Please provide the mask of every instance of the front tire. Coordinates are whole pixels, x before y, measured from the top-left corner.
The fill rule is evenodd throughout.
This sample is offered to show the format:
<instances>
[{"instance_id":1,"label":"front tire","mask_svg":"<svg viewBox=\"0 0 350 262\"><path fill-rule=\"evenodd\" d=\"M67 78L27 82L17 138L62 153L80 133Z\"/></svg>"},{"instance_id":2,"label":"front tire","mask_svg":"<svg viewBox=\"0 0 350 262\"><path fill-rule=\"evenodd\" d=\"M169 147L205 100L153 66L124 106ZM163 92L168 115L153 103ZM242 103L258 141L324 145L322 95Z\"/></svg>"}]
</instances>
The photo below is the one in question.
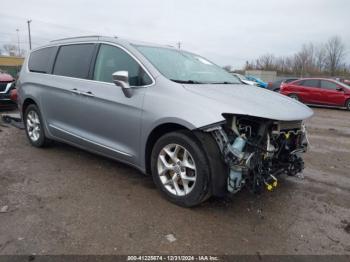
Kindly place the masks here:
<instances>
[{"instance_id":1,"label":"front tire","mask_svg":"<svg viewBox=\"0 0 350 262\"><path fill-rule=\"evenodd\" d=\"M181 131L169 133L161 137L156 143L152 151L151 162L152 177L156 185L168 200L178 205L185 207L190 207L198 205L210 196L209 180L210 174L207 158L203 150L199 141L188 131Z\"/></svg>"},{"instance_id":2,"label":"front tire","mask_svg":"<svg viewBox=\"0 0 350 262\"><path fill-rule=\"evenodd\" d=\"M348 99L345 104L347 110L350 111L350 99Z\"/></svg>"},{"instance_id":3,"label":"front tire","mask_svg":"<svg viewBox=\"0 0 350 262\"><path fill-rule=\"evenodd\" d=\"M40 112L38 108L35 104L30 104L26 109L24 115L24 122L26 134L28 139L31 144L32 145L36 147L43 147L47 146L50 142L50 140L46 138L43 127L43 123L42 118Z\"/></svg>"}]
</instances>

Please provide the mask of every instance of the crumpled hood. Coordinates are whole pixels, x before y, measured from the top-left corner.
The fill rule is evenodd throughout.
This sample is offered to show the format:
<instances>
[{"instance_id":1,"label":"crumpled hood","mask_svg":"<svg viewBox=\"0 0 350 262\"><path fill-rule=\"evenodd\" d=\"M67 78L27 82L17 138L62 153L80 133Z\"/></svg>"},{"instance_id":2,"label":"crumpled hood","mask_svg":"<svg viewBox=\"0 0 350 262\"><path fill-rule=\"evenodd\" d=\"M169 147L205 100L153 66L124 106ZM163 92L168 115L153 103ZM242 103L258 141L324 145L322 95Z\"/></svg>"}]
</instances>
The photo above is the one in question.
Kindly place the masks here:
<instances>
[{"instance_id":1,"label":"crumpled hood","mask_svg":"<svg viewBox=\"0 0 350 262\"><path fill-rule=\"evenodd\" d=\"M193 93L206 98L210 100L208 104L208 108L215 108L215 110L219 110L223 113L228 113L253 116L276 120L287 121L307 119L313 115L313 111L305 105L295 100L280 94L256 86L242 85L207 84L199 85L187 84L184 85L185 89Z\"/></svg>"}]
</instances>

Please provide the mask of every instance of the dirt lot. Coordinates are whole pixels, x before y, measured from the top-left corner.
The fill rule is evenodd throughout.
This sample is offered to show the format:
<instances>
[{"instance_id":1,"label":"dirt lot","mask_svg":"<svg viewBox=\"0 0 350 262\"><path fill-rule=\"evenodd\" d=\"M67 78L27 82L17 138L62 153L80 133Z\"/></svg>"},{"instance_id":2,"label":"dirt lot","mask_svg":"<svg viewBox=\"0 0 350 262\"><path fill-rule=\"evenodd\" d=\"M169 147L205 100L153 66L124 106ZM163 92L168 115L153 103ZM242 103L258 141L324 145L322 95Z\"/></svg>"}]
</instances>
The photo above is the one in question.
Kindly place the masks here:
<instances>
[{"instance_id":1,"label":"dirt lot","mask_svg":"<svg viewBox=\"0 0 350 262\"><path fill-rule=\"evenodd\" d=\"M265 192L259 196L244 192L224 200L213 199L199 207L191 209L180 208L164 200L155 188L150 178L127 166L80 150L63 144L57 144L47 149L37 149L30 146L23 131L12 127L0 125L0 207L9 206L7 211L0 214L0 254L160 254L164 253L179 254L350 254L350 113L343 110L321 109L314 108L316 114L308 124L311 146L311 150L305 155L306 167L303 178L280 178L280 188L271 193ZM173 243L166 238L169 234L173 234Z\"/></svg>"}]
</instances>

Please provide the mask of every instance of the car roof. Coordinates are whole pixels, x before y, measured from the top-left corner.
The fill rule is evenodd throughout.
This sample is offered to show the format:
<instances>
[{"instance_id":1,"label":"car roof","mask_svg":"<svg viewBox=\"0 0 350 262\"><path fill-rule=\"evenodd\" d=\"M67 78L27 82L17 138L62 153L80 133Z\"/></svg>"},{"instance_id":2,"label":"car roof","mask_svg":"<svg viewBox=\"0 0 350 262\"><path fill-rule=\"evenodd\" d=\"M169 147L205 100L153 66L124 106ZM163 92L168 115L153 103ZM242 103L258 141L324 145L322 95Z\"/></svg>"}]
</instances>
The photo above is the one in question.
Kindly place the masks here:
<instances>
[{"instance_id":1,"label":"car roof","mask_svg":"<svg viewBox=\"0 0 350 262\"><path fill-rule=\"evenodd\" d=\"M301 78L297 80L325 80L336 81L336 80L329 78Z\"/></svg>"},{"instance_id":2,"label":"car roof","mask_svg":"<svg viewBox=\"0 0 350 262\"><path fill-rule=\"evenodd\" d=\"M83 36L71 37L53 40L48 44L43 46L41 46L33 50L33 51L46 47L61 45L78 43L91 42L109 42L122 45L122 46L129 45L140 45L145 46L160 47L174 49L176 48L173 46L167 45L163 45L147 42L136 40L126 39L117 37L94 35L90 35L92 36Z\"/></svg>"}]
</instances>

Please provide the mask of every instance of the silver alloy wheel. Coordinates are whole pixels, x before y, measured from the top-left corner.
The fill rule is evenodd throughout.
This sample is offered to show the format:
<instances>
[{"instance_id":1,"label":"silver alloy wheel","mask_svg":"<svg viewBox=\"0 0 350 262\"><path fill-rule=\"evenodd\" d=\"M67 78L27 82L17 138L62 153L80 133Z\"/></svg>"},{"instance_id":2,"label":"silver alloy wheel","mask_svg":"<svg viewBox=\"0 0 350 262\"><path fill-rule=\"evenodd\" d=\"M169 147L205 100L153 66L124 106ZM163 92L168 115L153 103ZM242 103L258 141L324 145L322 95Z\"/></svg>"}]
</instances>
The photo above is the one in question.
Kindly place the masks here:
<instances>
[{"instance_id":1,"label":"silver alloy wheel","mask_svg":"<svg viewBox=\"0 0 350 262\"><path fill-rule=\"evenodd\" d=\"M196 179L196 166L193 158L187 149L177 144L169 144L163 148L160 152L158 156L157 165L157 169L160 180L168 192L174 195L179 196L184 196L190 193L193 189L195 185Z\"/></svg>"},{"instance_id":2,"label":"silver alloy wheel","mask_svg":"<svg viewBox=\"0 0 350 262\"><path fill-rule=\"evenodd\" d=\"M29 138L31 139L31 141L35 142L40 138L40 134L41 126L39 117L36 111L32 110L28 112L26 122L26 126Z\"/></svg>"}]
</instances>

